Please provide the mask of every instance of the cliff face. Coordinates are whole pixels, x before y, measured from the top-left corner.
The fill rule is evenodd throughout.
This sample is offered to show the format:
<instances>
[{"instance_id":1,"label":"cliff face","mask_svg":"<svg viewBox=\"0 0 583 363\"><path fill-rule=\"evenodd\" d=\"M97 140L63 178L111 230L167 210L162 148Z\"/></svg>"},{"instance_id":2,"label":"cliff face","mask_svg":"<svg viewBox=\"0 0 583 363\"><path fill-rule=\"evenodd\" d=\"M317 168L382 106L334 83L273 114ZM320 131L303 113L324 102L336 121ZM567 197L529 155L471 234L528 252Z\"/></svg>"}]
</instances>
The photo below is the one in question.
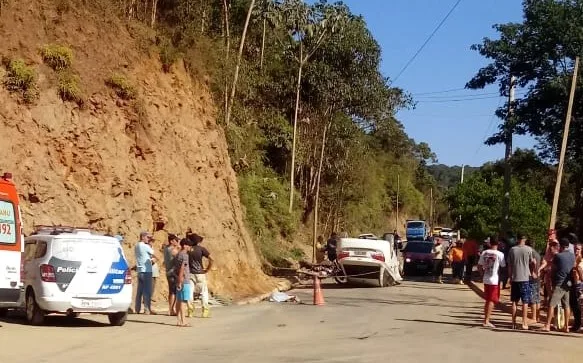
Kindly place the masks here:
<instances>
[{"instance_id":1,"label":"cliff face","mask_svg":"<svg viewBox=\"0 0 583 363\"><path fill-rule=\"evenodd\" d=\"M133 248L140 230L152 230L157 221L165 232L183 233L188 226L205 237L205 244L216 260L216 269L210 273L211 290L217 293L239 297L269 290L274 285L261 271L261 265L253 243L244 227L236 177L230 165L224 133L215 120L216 111L206 83L192 80L180 62L168 73L163 73L156 53L139 50L139 43L117 19L85 9L71 8L64 13L56 8L52 1L24 0L5 5L0 16L0 55L13 59L21 58L36 71L39 99L31 105L24 104L19 96L0 86L0 142L3 152L0 162L0 170L12 172L21 194L25 231L30 232L34 224L88 225L124 235L127 256L133 261ZM57 93L55 72L44 64L38 50L45 44L66 44L74 53L72 69L79 77L85 100L83 107L61 100ZM137 91L136 99L128 101L121 100L104 82L114 72L123 73ZM158 252L164 242L164 232L158 232L156 246ZM160 281L158 292L164 293L165 284ZM0 67L0 77L4 78L5 70Z\"/></svg>"}]
</instances>

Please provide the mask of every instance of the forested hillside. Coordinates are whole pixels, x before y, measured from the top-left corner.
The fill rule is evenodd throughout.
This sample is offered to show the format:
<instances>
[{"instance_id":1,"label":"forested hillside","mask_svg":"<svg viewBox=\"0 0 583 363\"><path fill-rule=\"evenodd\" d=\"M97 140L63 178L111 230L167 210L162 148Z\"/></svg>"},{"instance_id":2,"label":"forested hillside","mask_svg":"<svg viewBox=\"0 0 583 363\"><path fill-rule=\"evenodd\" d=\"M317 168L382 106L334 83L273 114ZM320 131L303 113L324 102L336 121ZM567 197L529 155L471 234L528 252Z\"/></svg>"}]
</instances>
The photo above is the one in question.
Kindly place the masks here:
<instances>
[{"instance_id":1,"label":"forested hillside","mask_svg":"<svg viewBox=\"0 0 583 363\"><path fill-rule=\"evenodd\" d=\"M221 151L219 143L198 136L188 139L175 119L189 115L214 119L204 127L210 130L218 123L217 137L226 136L231 165L237 176L245 223L266 261L277 264L288 258L300 258L308 253L313 238L335 231L383 233L402 226L405 217L428 218L430 188L437 190L433 177L427 172L426 164L437 161L428 144L411 140L395 115L399 109L413 107L413 101L406 91L395 87L380 70L382 51L363 19L341 3L317 2L307 3L295 0L47 0L36 3L5 0L0 2L4 34L12 40L3 49L6 88L23 109L47 104L45 93L53 86L58 92L46 93L83 115L96 109L114 112L100 100L114 90L119 100L107 100L124 109L133 120L125 132L136 132L138 145L133 149L139 158L152 159L161 147L171 160L187 160L217 168L214 159L200 153L184 152L187 144L203 150L199 138L209 141L214 153ZM163 96L151 88L160 86L160 80L144 79L145 69L171 82L168 89L182 89L192 101L193 111L187 111L184 101L155 100ZM176 150L163 146L149 133L154 126L173 132L169 125L177 127ZM174 209L156 194L151 197L151 218L156 219ZM19 29L29 22L47 25L30 38ZM115 222L99 216L89 220L96 225L127 225L127 220ZM180 76L185 70L200 92L191 92ZM14 18L18 6L26 7L35 18ZM73 23L83 18L102 21L101 25ZM226 183L227 193L237 192L237 185ZM207 89L211 91L212 107L204 96ZM119 34L119 41L113 41L109 29ZM157 62L161 65L154 73L150 66ZM399 220L395 217L399 191ZM205 197L203 187L194 199ZM191 171L195 176L202 169L198 166ZM184 208L190 208L191 201L185 201ZM220 179L224 172L216 172L215 177Z\"/></svg>"},{"instance_id":2,"label":"forested hillside","mask_svg":"<svg viewBox=\"0 0 583 363\"><path fill-rule=\"evenodd\" d=\"M156 16L152 18L154 2L135 0L120 9L126 16L153 26L159 33L158 44L162 57L170 68L175 59L182 58L189 64L201 61L221 111L219 122L226 129L232 164L238 174L241 197L246 210L246 221L259 243L264 256L273 262L286 253L286 241L297 239L296 232L311 228L317 206L318 234L325 235L334 230L355 233L363 231L383 232L394 228L392 213L396 206L397 178L400 174L400 209L403 214L422 217L428 214L427 196L433 180L425 170L425 162L436 158L427 145L410 139L394 115L400 108L412 106L411 99L405 91L394 87L380 71L381 49L362 19L340 3L316 2L313 6L298 0L272 1L267 0L198 1L170 0L157 2Z\"/></svg>"}]
</instances>

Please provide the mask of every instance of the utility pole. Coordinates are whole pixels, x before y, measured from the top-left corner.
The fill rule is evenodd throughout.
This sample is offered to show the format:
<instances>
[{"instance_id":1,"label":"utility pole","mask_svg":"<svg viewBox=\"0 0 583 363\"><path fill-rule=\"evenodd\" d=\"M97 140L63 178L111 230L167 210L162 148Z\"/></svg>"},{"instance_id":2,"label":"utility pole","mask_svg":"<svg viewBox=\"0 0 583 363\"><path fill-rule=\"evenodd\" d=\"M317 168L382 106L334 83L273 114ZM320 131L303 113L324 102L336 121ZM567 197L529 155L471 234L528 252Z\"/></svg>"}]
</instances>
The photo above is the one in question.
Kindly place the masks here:
<instances>
[{"instance_id":1,"label":"utility pole","mask_svg":"<svg viewBox=\"0 0 583 363\"><path fill-rule=\"evenodd\" d=\"M464 174L465 166L466 165L462 164L461 171L460 184L463 184L464 180ZM457 240L460 240L461 238L460 227L457 231ZM461 223L462 216L461 215L461 214L459 215L458 228Z\"/></svg>"},{"instance_id":2,"label":"utility pole","mask_svg":"<svg viewBox=\"0 0 583 363\"><path fill-rule=\"evenodd\" d=\"M566 151L571 121L572 109L577 82L578 69L579 63L579 57L576 57L572 79L571 87L566 118L563 135L559 162L557 171L557 175L552 207L549 230L549 232L554 233L560 192Z\"/></svg>"},{"instance_id":3,"label":"utility pole","mask_svg":"<svg viewBox=\"0 0 583 363\"><path fill-rule=\"evenodd\" d=\"M462 164L461 173L461 178L460 183L463 184L464 180L464 172L465 166L466 165Z\"/></svg>"},{"instance_id":4,"label":"utility pole","mask_svg":"<svg viewBox=\"0 0 583 363\"><path fill-rule=\"evenodd\" d=\"M433 189L431 186L430 191L430 225L431 231L433 228Z\"/></svg>"},{"instance_id":5,"label":"utility pole","mask_svg":"<svg viewBox=\"0 0 583 363\"><path fill-rule=\"evenodd\" d=\"M395 229L398 233L399 219L399 204L400 184L400 174L397 174L397 186L396 205L396 210L395 225Z\"/></svg>"},{"instance_id":6,"label":"utility pole","mask_svg":"<svg viewBox=\"0 0 583 363\"><path fill-rule=\"evenodd\" d=\"M501 231L502 235L506 235L510 228L510 200L511 178L511 163L510 165L513 149L513 124L515 93L515 87L516 79L512 75L510 79L509 92L508 111L506 120L504 126L505 152L504 188L503 203L502 216Z\"/></svg>"}]
</instances>

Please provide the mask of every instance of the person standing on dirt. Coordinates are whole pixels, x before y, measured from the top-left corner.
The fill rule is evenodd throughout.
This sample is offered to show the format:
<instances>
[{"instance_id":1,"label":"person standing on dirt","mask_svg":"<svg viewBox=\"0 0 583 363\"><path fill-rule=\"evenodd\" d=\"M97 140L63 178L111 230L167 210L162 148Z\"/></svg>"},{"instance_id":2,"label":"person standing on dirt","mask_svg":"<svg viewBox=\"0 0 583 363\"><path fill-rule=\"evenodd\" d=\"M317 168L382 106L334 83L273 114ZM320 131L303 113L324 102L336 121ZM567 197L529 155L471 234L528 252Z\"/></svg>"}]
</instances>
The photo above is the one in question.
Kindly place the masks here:
<instances>
[{"instance_id":1,"label":"person standing on dirt","mask_svg":"<svg viewBox=\"0 0 583 363\"><path fill-rule=\"evenodd\" d=\"M196 291L199 292L202 302L202 317L206 318L210 317L209 295L207 273L212 267L214 261L208 250L200 245L203 241L203 237L195 233L191 233L188 238L192 242L193 246L189 256L191 278L195 285ZM203 258L208 259L208 265L204 269Z\"/></svg>"},{"instance_id":2,"label":"person standing on dirt","mask_svg":"<svg viewBox=\"0 0 583 363\"><path fill-rule=\"evenodd\" d=\"M503 253L498 250L498 240L495 236L489 238L489 246L481 255L478 262L478 268L482 276L484 287L484 297L485 301L484 310L484 318L483 327L496 328L490 321L490 319L494 305L499 303L500 291L498 271L499 272L500 267L505 266L505 258Z\"/></svg>"},{"instance_id":3,"label":"person standing on dirt","mask_svg":"<svg viewBox=\"0 0 583 363\"><path fill-rule=\"evenodd\" d=\"M332 262L336 261L337 257L337 250L338 238L337 233L333 232L328 240L324 249L327 254L328 259L331 263Z\"/></svg>"},{"instance_id":4,"label":"person standing on dirt","mask_svg":"<svg viewBox=\"0 0 583 363\"><path fill-rule=\"evenodd\" d=\"M442 284L444 265L444 259L445 253L441 238L436 236L434 240L434 245L432 249L433 261L434 266L433 273L434 273L433 280L438 283Z\"/></svg>"},{"instance_id":5,"label":"person standing on dirt","mask_svg":"<svg viewBox=\"0 0 583 363\"><path fill-rule=\"evenodd\" d=\"M465 265L465 280L470 281L472 276L473 268L476 264L480 255L479 254L478 242L474 239L468 239L463 242L462 246Z\"/></svg>"},{"instance_id":6,"label":"person standing on dirt","mask_svg":"<svg viewBox=\"0 0 583 363\"><path fill-rule=\"evenodd\" d=\"M563 237L559 242L560 252L554 256L551 269L552 287L552 292L549 305L546 324L543 330L548 332L551 328L551 323L554 317L554 308L560 304L563 306L565 314L565 326L562 332L568 332L569 328L568 327L571 311L569 303L570 297L571 273L575 265L575 255L569 251L569 240Z\"/></svg>"},{"instance_id":7,"label":"person standing on dirt","mask_svg":"<svg viewBox=\"0 0 583 363\"><path fill-rule=\"evenodd\" d=\"M530 282L532 267L535 264L533 255L532 248L526 245L526 236L521 236L517 245L511 248L508 257L508 274L510 279L511 285L512 317L512 328L516 328L517 303L522 300L522 330L528 330L528 320L527 322L528 307L532 302L532 294L530 288Z\"/></svg>"},{"instance_id":8,"label":"person standing on dirt","mask_svg":"<svg viewBox=\"0 0 583 363\"><path fill-rule=\"evenodd\" d=\"M448 259L451 263L453 279L454 284L463 284L464 268L464 252L462 246L462 241L456 241L455 245L449 250L448 255Z\"/></svg>"},{"instance_id":9,"label":"person standing on dirt","mask_svg":"<svg viewBox=\"0 0 583 363\"><path fill-rule=\"evenodd\" d=\"M136 245L135 249L136 265L138 276L138 284L135 305L135 313L139 314L141 311L142 299L146 314L155 314L151 309L152 289L152 265L157 259L151 246L148 244L152 236L149 232L140 232L140 240Z\"/></svg>"},{"instance_id":10,"label":"person standing on dirt","mask_svg":"<svg viewBox=\"0 0 583 363\"><path fill-rule=\"evenodd\" d=\"M182 327L188 327L191 325L185 322L185 305L192 296L192 292L190 282L190 276L189 255L193 244L191 240L187 238L183 238L180 242L181 249L174 259L174 265L173 270L175 271L176 281L176 306L177 326Z\"/></svg>"},{"instance_id":11,"label":"person standing on dirt","mask_svg":"<svg viewBox=\"0 0 583 363\"><path fill-rule=\"evenodd\" d=\"M540 303L541 299L540 294L540 277L538 271L541 264L541 255L534 248L532 241L530 239L526 241L526 245L532 248L533 257L534 259L532 273L529 281L530 285L531 298L532 320L539 324L540 318Z\"/></svg>"},{"instance_id":12,"label":"person standing on dirt","mask_svg":"<svg viewBox=\"0 0 583 363\"><path fill-rule=\"evenodd\" d=\"M581 295L581 283L583 280L583 269L581 268L583 264L582 260L583 256L583 245L576 241L574 245L575 265L572 271L571 276L572 283L570 293L570 307L574 318L574 322L571 331L576 332L580 330L582 322L582 311L580 301L579 299Z\"/></svg>"},{"instance_id":13,"label":"person standing on dirt","mask_svg":"<svg viewBox=\"0 0 583 363\"><path fill-rule=\"evenodd\" d=\"M168 234L168 245L164 249L164 264L166 272L166 276L168 284L168 291L169 313L172 317L176 315L176 277L174 271L174 259L181 249L180 245L180 241L178 237L174 234Z\"/></svg>"}]
</instances>

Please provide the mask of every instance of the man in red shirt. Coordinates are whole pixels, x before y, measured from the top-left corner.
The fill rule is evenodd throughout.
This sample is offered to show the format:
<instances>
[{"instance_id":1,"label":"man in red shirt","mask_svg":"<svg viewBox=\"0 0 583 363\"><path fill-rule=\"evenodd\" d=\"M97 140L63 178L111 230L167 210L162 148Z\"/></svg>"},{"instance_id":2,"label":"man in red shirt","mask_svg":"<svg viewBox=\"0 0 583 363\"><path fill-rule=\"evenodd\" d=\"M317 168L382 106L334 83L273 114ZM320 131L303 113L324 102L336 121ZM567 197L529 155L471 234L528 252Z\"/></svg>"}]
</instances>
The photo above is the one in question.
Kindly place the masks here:
<instances>
[{"instance_id":1,"label":"man in red shirt","mask_svg":"<svg viewBox=\"0 0 583 363\"><path fill-rule=\"evenodd\" d=\"M463 250L464 259L466 264L465 279L466 281L470 281L471 279L473 268L476 264L478 260L479 255L479 251L478 244L474 239L468 239L464 241L462 248Z\"/></svg>"}]
</instances>

